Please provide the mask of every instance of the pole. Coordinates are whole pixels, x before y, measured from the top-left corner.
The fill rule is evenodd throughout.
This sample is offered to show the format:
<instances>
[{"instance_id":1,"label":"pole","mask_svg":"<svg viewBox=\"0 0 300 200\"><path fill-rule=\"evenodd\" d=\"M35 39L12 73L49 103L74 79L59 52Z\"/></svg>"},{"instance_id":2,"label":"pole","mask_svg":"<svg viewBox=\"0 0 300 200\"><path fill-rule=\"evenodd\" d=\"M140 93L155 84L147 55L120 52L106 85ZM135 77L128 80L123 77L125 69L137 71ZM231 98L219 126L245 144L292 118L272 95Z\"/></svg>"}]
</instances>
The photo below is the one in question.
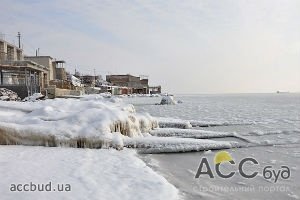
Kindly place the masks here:
<instances>
[{"instance_id":1,"label":"pole","mask_svg":"<svg viewBox=\"0 0 300 200\"><path fill-rule=\"evenodd\" d=\"M17 36L18 38L18 45L20 49L21 47L21 35L19 31Z\"/></svg>"}]
</instances>

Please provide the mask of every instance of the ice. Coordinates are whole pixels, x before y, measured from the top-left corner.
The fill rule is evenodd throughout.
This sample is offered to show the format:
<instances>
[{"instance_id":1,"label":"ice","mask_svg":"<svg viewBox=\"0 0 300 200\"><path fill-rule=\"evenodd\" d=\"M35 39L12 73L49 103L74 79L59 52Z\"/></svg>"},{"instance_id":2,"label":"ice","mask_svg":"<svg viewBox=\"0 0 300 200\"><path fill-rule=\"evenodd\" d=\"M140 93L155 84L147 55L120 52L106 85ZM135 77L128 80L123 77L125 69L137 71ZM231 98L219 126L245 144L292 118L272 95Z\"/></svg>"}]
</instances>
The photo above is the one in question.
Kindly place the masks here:
<instances>
[{"instance_id":1,"label":"ice","mask_svg":"<svg viewBox=\"0 0 300 200\"><path fill-rule=\"evenodd\" d=\"M241 122L237 123L222 121L223 122L219 121L220 122L216 121L201 121L193 120L189 120L190 124L191 122L192 127L206 127L223 126L227 126L244 125L251 125L255 123L253 122Z\"/></svg>"},{"instance_id":2,"label":"ice","mask_svg":"<svg viewBox=\"0 0 300 200\"><path fill-rule=\"evenodd\" d=\"M219 149L225 149L237 147L240 145L236 142L232 141L216 141L205 139L178 138L150 136L151 137L142 137L128 138L124 138L124 146L130 147L141 148L141 153L169 153L180 152L199 151Z\"/></svg>"},{"instance_id":3,"label":"ice","mask_svg":"<svg viewBox=\"0 0 300 200\"><path fill-rule=\"evenodd\" d=\"M159 129L155 129L150 131L150 134L155 136L166 137L174 137L193 138L197 138L204 139L211 138L228 137L232 137L236 135L234 133L224 132L209 131L203 130L189 129L185 129L167 128L161 128Z\"/></svg>"},{"instance_id":4,"label":"ice","mask_svg":"<svg viewBox=\"0 0 300 200\"><path fill-rule=\"evenodd\" d=\"M255 123L253 122L241 122L237 123L222 121L206 121L192 120L188 120L171 118L161 117L156 118L158 119L159 127L162 128L182 128L201 127L208 127L223 126L227 126L246 125L251 125Z\"/></svg>"},{"instance_id":5,"label":"ice","mask_svg":"<svg viewBox=\"0 0 300 200\"><path fill-rule=\"evenodd\" d=\"M190 122L186 120L176 119L171 118L157 117L158 123L160 128L179 128L184 129L191 128L192 126Z\"/></svg>"}]
</instances>

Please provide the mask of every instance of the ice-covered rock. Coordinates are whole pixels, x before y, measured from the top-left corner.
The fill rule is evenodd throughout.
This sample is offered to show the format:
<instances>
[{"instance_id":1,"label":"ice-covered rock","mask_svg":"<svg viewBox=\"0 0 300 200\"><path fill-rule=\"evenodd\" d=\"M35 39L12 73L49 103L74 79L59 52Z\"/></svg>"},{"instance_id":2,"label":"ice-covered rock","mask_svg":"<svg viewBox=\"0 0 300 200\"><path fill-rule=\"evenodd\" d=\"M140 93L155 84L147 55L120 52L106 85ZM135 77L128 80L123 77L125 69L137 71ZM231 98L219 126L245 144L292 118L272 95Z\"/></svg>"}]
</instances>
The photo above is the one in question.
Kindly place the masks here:
<instances>
[{"instance_id":1,"label":"ice-covered rock","mask_svg":"<svg viewBox=\"0 0 300 200\"><path fill-rule=\"evenodd\" d=\"M182 104L184 102L182 100L178 100L177 102L178 104Z\"/></svg>"},{"instance_id":2,"label":"ice-covered rock","mask_svg":"<svg viewBox=\"0 0 300 200\"><path fill-rule=\"evenodd\" d=\"M173 96L163 96L161 101L160 104L163 105L174 105L178 103L175 101Z\"/></svg>"}]
</instances>

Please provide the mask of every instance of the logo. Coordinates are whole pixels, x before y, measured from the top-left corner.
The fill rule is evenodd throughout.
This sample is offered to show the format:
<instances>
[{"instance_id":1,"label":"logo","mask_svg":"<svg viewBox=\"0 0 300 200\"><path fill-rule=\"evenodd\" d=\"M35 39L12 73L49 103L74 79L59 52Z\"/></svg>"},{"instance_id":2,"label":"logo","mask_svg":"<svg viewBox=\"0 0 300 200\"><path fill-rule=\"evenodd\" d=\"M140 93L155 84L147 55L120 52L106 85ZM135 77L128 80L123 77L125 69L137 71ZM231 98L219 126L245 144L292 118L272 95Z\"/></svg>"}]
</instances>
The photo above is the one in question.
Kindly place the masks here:
<instances>
[{"instance_id":1,"label":"logo","mask_svg":"<svg viewBox=\"0 0 300 200\"><path fill-rule=\"evenodd\" d=\"M222 166L229 165L227 164L237 167L240 175L245 178L250 179L255 178L260 172L264 178L273 180L275 184L278 180L285 179L289 179L291 175L291 172L288 166L282 165L279 169L275 169L274 166L268 165L264 166L262 171L256 170L247 171L244 167L246 163L251 165L251 167L259 165L259 162L255 158L249 157L244 158L236 163L231 155L226 151L220 151L215 154L214 160L214 167L216 175L222 178L231 178L236 174L236 170L228 173L222 172ZM203 157L200 162L195 178L200 178L200 176L208 176L213 179L215 176L209 163L207 158Z\"/></svg>"}]
</instances>

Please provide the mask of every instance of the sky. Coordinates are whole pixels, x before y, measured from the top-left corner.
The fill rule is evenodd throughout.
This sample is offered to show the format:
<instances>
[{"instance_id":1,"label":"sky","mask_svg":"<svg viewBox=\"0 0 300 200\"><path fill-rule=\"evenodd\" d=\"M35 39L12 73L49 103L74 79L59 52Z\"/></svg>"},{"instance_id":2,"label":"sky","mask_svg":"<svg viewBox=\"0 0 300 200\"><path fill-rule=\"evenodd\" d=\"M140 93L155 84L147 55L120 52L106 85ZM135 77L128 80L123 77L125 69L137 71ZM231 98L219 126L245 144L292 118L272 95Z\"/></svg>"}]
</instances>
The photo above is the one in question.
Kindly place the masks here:
<instances>
[{"instance_id":1,"label":"sky","mask_svg":"<svg viewBox=\"0 0 300 200\"><path fill-rule=\"evenodd\" d=\"M36 49L40 47L40 55L49 55L57 59L66 60L66 68L71 72L77 70L84 74L93 74L94 68L98 74L121 74L144 75L149 76L151 85L162 85L163 91L173 93L260 93L280 91L300 92L300 0L190 0L153 0L149 1L131 0L87 0L83 1L67 0L0 0L1 9L0 16L0 33L5 34L5 38L11 42L17 42L16 34L20 31L22 35L22 44L26 55L34 55Z\"/></svg>"}]
</instances>

